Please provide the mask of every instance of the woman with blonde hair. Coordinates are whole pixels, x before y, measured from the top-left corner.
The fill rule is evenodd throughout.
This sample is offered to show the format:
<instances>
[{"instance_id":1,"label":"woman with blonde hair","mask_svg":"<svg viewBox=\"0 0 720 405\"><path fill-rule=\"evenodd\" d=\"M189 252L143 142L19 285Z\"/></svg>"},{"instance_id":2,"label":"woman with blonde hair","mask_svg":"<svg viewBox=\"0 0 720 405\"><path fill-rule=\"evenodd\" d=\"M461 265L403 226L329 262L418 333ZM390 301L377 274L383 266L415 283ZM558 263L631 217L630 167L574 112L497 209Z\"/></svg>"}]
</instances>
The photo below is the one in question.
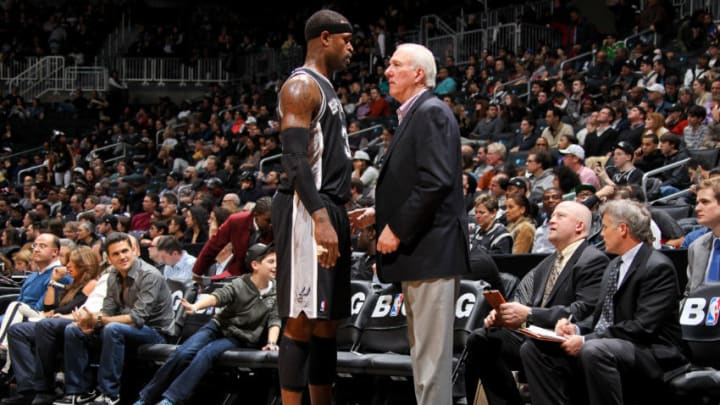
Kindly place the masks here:
<instances>
[{"instance_id":1,"label":"woman with blonde hair","mask_svg":"<svg viewBox=\"0 0 720 405\"><path fill-rule=\"evenodd\" d=\"M53 387L53 378L56 371L56 351L62 349L63 339L55 339L49 342L47 336L62 336L62 332L67 325L73 322L73 311L84 306L93 307L97 304L90 304L88 297L92 294L94 299L102 301L106 290L94 291L97 286L100 290L99 274L101 265L91 247L79 246L71 252L67 268L56 268L45 296L42 317L36 322L23 322L12 325L9 329L8 361L3 371L8 372L10 362L16 363L13 367L18 387L18 395L30 398L29 392L36 392L44 399L54 398ZM72 277L72 282L61 288L58 274L65 273ZM28 358L41 360L28 362ZM104 280L101 286L105 286Z\"/></svg>"},{"instance_id":2,"label":"woman with blonde hair","mask_svg":"<svg viewBox=\"0 0 720 405\"><path fill-rule=\"evenodd\" d=\"M94 251L89 246L79 246L70 252L70 257L66 266L57 267L53 269L43 302L43 309L36 318L62 317L72 321L72 311L81 306L96 286L100 267L100 263ZM7 322L4 344L7 345L8 353L2 373L6 375L11 371L13 344L8 345L8 339L12 334L11 330L13 325L21 322ZM70 276L72 282L68 284L61 283L68 280L66 276ZM12 310L12 303L8 307L8 311ZM32 316L29 320L33 320Z\"/></svg>"},{"instance_id":3,"label":"woman with blonde hair","mask_svg":"<svg viewBox=\"0 0 720 405\"><path fill-rule=\"evenodd\" d=\"M655 112L651 112L646 115L645 124L646 131L644 132L647 134L655 134L658 138L665 133L670 131L665 127L665 120L662 114Z\"/></svg>"}]
</instances>

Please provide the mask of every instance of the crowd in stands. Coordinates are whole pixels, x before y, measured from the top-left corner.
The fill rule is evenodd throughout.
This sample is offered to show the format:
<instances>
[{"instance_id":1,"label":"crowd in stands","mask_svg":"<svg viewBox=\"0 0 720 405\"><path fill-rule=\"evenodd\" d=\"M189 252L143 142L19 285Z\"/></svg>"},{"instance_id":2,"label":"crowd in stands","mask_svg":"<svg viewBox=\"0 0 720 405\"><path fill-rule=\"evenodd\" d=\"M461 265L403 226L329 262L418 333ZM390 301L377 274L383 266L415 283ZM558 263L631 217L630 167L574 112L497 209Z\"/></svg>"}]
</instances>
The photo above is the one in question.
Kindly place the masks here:
<instances>
[{"instance_id":1,"label":"crowd in stands","mask_svg":"<svg viewBox=\"0 0 720 405\"><path fill-rule=\"evenodd\" d=\"M617 34L588 34L586 47L598 50L591 63L560 63L579 51L570 46L554 49L544 45L522 50L501 49L495 56L482 49L461 67L449 55L438 55L438 84L434 91L454 111L462 132L463 181L470 234L470 255L550 253L555 249L548 241L549 217L561 200L578 200L593 211L588 240L602 250L600 204L611 199L640 200L670 197L668 204L694 205L694 193L680 193L719 173L717 168L704 166L697 160L683 161L696 151L720 148L720 36L709 12L699 12L678 28L677 39L641 40L626 49ZM203 98L176 103L166 96L150 106L125 103L121 77L113 78L118 85L105 95L76 92L71 100L52 107L96 122L91 133L51 133L40 152L4 160L0 176L0 257L7 275L41 271L31 252L49 233L95 252L97 263L103 263L103 241L115 231L133 234L147 251L146 259L161 269L166 279L190 283L203 246L222 232L222 225L239 213L268 214L268 202L282 178L276 95L288 71L262 82L210 86ZM406 28L403 14L390 5L381 17L356 29L353 61L348 71L333 80L346 115L354 168L349 209L373 205L375 183L397 124L394 112L399 105L389 96L384 64ZM11 2L1 18L27 29L7 29L2 51L4 59L75 51L88 54L111 5L79 4L39 14L23 2ZM300 36L292 26L274 32L259 45L227 19L225 24L210 24L212 16L199 13L191 23L148 26L129 52L134 56L191 55L201 50L209 57L221 57L267 47L295 49ZM694 224L685 225L661 210L652 210L655 248L687 248ZM4 119L42 120L44 107L39 100L26 100L11 91L0 104ZM213 269L202 269L196 277L234 276L241 271L226 272L236 242L225 241L213 247ZM372 278L373 231L365 228L355 235L354 248L369 253L352 271L357 278ZM19 135L8 129L0 138L0 154L12 152ZM646 190L641 189L642 174L678 162L682 164L652 177ZM128 154L118 161L122 146L97 151L98 147L126 143ZM657 24L647 22L649 12L639 14L638 26ZM577 9L560 15L579 17Z\"/></svg>"}]
</instances>

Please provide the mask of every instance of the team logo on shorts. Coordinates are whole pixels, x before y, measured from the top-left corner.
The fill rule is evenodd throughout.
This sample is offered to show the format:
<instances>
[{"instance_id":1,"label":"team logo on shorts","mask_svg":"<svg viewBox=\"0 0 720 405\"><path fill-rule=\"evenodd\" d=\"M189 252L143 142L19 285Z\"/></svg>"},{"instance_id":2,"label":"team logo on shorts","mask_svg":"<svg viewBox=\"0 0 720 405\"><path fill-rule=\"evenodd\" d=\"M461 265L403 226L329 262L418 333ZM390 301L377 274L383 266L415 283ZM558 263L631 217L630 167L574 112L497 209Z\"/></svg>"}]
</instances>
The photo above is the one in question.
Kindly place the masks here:
<instances>
[{"instance_id":1,"label":"team logo on shorts","mask_svg":"<svg viewBox=\"0 0 720 405\"><path fill-rule=\"evenodd\" d=\"M307 286L301 289L296 295L295 300L298 304L303 304L306 298L310 295L311 289L311 288Z\"/></svg>"}]
</instances>

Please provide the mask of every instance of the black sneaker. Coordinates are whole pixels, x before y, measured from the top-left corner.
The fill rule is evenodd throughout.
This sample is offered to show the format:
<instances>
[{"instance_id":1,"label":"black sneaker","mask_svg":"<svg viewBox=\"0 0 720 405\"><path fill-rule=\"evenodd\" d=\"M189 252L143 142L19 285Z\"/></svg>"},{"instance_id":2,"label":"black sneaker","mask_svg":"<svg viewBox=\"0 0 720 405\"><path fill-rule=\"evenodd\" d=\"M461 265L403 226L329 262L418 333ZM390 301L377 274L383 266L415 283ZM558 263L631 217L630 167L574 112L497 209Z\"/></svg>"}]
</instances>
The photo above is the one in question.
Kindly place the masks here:
<instances>
[{"instance_id":1,"label":"black sneaker","mask_svg":"<svg viewBox=\"0 0 720 405\"><path fill-rule=\"evenodd\" d=\"M20 393L10 397L3 399L0 403L3 405L31 405L33 399L33 395Z\"/></svg>"},{"instance_id":2,"label":"black sneaker","mask_svg":"<svg viewBox=\"0 0 720 405\"><path fill-rule=\"evenodd\" d=\"M42 392L36 394L32 402L32 405L52 405L56 399L56 395L54 393L46 392Z\"/></svg>"},{"instance_id":3,"label":"black sneaker","mask_svg":"<svg viewBox=\"0 0 720 405\"><path fill-rule=\"evenodd\" d=\"M53 405L73 405L86 404L90 403L100 395L94 390L88 393L78 394L69 394L60 399L55 401Z\"/></svg>"}]
</instances>

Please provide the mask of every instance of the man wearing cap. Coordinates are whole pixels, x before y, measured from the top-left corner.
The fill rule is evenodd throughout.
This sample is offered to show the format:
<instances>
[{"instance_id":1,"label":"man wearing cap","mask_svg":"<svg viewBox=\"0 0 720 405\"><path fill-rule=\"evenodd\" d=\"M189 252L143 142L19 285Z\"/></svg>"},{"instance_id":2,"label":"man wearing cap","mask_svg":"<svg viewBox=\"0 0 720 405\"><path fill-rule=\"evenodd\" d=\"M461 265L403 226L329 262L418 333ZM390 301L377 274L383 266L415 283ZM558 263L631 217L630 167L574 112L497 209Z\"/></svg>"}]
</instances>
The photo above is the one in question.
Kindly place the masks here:
<instances>
[{"instance_id":1,"label":"man wearing cap","mask_svg":"<svg viewBox=\"0 0 720 405\"><path fill-rule=\"evenodd\" d=\"M111 214L104 214L101 218L97 226L96 230L103 240L111 233L116 231L117 225L117 217Z\"/></svg>"},{"instance_id":2,"label":"man wearing cap","mask_svg":"<svg viewBox=\"0 0 720 405\"><path fill-rule=\"evenodd\" d=\"M581 183L591 184L597 188L600 188L600 183L594 171L584 165L585 156L585 152L581 145L571 144L565 149L559 150L563 157L563 165L570 168L577 173L580 179Z\"/></svg>"},{"instance_id":3,"label":"man wearing cap","mask_svg":"<svg viewBox=\"0 0 720 405\"><path fill-rule=\"evenodd\" d=\"M517 194L522 195L527 195L528 185L527 181L523 178L518 176L512 178L508 181L507 190L507 197L511 197Z\"/></svg>"},{"instance_id":4,"label":"man wearing cap","mask_svg":"<svg viewBox=\"0 0 720 405\"><path fill-rule=\"evenodd\" d=\"M673 133L677 135L683 135L685 127L688 125L688 121L683 113L684 109L679 103L675 103L670 106L667 110L667 115L665 121L665 127L669 129Z\"/></svg>"},{"instance_id":5,"label":"man wearing cap","mask_svg":"<svg viewBox=\"0 0 720 405\"><path fill-rule=\"evenodd\" d=\"M633 157L635 149L631 144L625 141L622 141L615 145L613 152L613 165L607 165L605 169L599 168L596 169L599 177L604 183L616 186L629 185L635 185L640 186L644 172L633 165Z\"/></svg>"},{"instance_id":6,"label":"man wearing cap","mask_svg":"<svg viewBox=\"0 0 720 405\"><path fill-rule=\"evenodd\" d=\"M648 103L654 107L656 112L662 114L663 116L667 115L667 110L671 105L666 101L664 97L665 93L665 89L663 85L658 83L655 83L646 87L647 93L647 99Z\"/></svg>"},{"instance_id":7,"label":"man wearing cap","mask_svg":"<svg viewBox=\"0 0 720 405\"><path fill-rule=\"evenodd\" d=\"M273 246L259 243L249 247L245 261L247 267L252 269L252 273L248 273L226 285L199 299L192 304L182 298L181 303L189 315L208 308L223 307L213 318L173 352L168 359L139 394L139 399L134 405L153 404L160 400L162 405L171 405L185 403L189 400L204 375L210 370L218 357L227 350L241 347L262 348L262 350L278 350L278 340L281 324L281 320L278 314L275 283L276 265L276 256ZM267 330L267 343L261 340Z\"/></svg>"},{"instance_id":8,"label":"man wearing cap","mask_svg":"<svg viewBox=\"0 0 720 405\"><path fill-rule=\"evenodd\" d=\"M352 177L360 179L362 181L364 188L364 195L374 198L374 191L378 176L379 176L379 171L373 166L372 166L370 157L367 152L358 149L353 156L353 172Z\"/></svg>"}]
</instances>

